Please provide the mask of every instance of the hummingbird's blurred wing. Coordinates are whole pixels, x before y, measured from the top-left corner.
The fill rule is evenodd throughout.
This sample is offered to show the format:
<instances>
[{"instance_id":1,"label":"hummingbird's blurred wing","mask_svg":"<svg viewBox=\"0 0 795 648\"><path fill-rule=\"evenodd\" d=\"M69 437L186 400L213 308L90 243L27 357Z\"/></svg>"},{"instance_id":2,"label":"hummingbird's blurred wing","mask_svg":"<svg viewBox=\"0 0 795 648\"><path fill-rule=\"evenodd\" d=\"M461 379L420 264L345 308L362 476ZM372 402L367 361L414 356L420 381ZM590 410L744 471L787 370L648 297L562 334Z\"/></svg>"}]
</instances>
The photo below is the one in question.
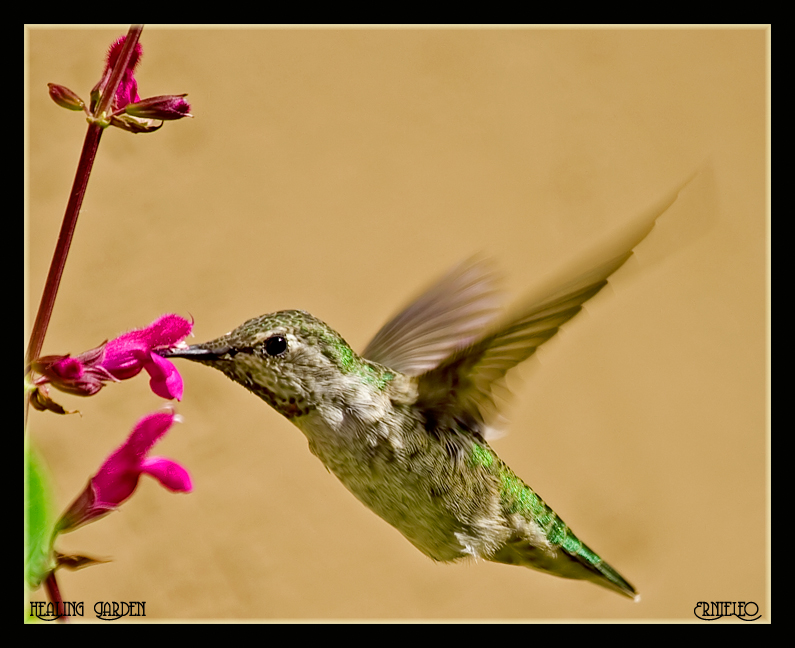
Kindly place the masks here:
<instances>
[{"instance_id":1,"label":"hummingbird's blurred wing","mask_svg":"<svg viewBox=\"0 0 795 648\"><path fill-rule=\"evenodd\" d=\"M457 422L466 428L484 432L483 423L488 424L496 409L492 388L510 369L533 354L540 345L552 337L562 325L580 311L583 303L595 295L607 282L607 278L631 256L631 251L615 258L551 292L541 299L519 311L518 316L508 320L504 326L469 346L458 350L436 367L419 376L419 396L417 405L426 412L430 420L441 425L450 426Z\"/></svg>"},{"instance_id":2,"label":"hummingbird's blurred wing","mask_svg":"<svg viewBox=\"0 0 795 648\"><path fill-rule=\"evenodd\" d=\"M492 323L498 310L499 302L495 276L488 263L477 257L472 257L455 267L382 327L361 355L366 358L413 377L434 368L457 349L467 346L482 335L482 331Z\"/></svg>"}]
</instances>

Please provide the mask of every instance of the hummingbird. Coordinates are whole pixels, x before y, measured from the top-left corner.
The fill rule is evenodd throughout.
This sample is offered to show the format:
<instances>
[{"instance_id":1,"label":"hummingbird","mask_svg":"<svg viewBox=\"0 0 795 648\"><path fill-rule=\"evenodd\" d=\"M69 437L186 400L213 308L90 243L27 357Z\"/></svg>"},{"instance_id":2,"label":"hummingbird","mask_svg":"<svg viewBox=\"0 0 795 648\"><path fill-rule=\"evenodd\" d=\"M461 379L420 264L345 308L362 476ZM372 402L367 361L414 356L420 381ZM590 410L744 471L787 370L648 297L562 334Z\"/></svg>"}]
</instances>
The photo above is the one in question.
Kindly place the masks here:
<instances>
[{"instance_id":1,"label":"hummingbird","mask_svg":"<svg viewBox=\"0 0 795 648\"><path fill-rule=\"evenodd\" d=\"M285 310L256 317L212 341L163 351L164 357L183 358L213 367L253 393L297 426L307 438L309 448L358 500L394 527L411 543L434 561L449 562L472 558L527 567L561 577L588 581L638 601L636 588L576 536L552 509L497 455L488 442L500 421L501 385L506 372L529 357L607 283L607 278L631 256L631 250L554 289L500 322L495 275L485 260L477 256L460 263L385 324L359 355L333 328L303 310Z\"/></svg>"}]
</instances>

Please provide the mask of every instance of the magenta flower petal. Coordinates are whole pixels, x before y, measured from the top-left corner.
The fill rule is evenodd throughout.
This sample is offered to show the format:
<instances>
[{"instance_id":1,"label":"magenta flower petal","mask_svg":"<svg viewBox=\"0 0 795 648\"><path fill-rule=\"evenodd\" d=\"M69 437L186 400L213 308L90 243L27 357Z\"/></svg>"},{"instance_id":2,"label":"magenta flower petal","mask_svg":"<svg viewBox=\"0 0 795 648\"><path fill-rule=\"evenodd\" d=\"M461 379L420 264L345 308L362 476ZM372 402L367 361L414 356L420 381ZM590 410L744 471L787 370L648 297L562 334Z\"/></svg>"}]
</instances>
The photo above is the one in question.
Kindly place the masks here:
<instances>
[{"instance_id":1,"label":"magenta flower petal","mask_svg":"<svg viewBox=\"0 0 795 648\"><path fill-rule=\"evenodd\" d=\"M172 362L153 353L149 357L149 361L144 366L150 377L150 387L155 394L163 398L181 400L183 393L183 382L178 371Z\"/></svg>"},{"instance_id":2,"label":"magenta flower petal","mask_svg":"<svg viewBox=\"0 0 795 648\"><path fill-rule=\"evenodd\" d=\"M151 414L141 419L123 444L113 452L89 481L88 485L61 517L56 526L56 533L71 531L116 509L131 496L137 487L141 474L150 474L165 487L174 492L188 492L193 489L189 473L179 464L169 459L147 456L154 444L170 429L174 422L180 420L171 410Z\"/></svg>"},{"instance_id":3,"label":"magenta flower petal","mask_svg":"<svg viewBox=\"0 0 795 648\"><path fill-rule=\"evenodd\" d=\"M148 342L152 348L163 346L172 346L180 342L190 334L193 327L193 323L179 316L172 314L166 314L157 319L146 329Z\"/></svg>"},{"instance_id":4,"label":"magenta flower petal","mask_svg":"<svg viewBox=\"0 0 795 648\"><path fill-rule=\"evenodd\" d=\"M139 421L128 438L103 464L98 472L91 481L96 493L96 501L98 505L118 506L130 496L137 486L146 455L156 442L168 431L175 419L174 411L152 413Z\"/></svg>"},{"instance_id":5,"label":"magenta flower petal","mask_svg":"<svg viewBox=\"0 0 795 648\"><path fill-rule=\"evenodd\" d=\"M138 42L134 49L128 65L124 72L121 80L117 89L113 104L116 109L122 108L128 104L138 102L139 98L137 90L137 82L134 76L134 71L142 55L142 47ZM105 74L107 75L116 63L122 51L126 36L122 36L115 41L111 46L108 53Z\"/></svg>"},{"instance_id":6,"label":"magenta flower petal","mask_svg":"<svg viewBox=\"0 0 795 648\"><path fill-rule=\"evenodd\" d=\"M53 372L66 381L72 380L76 380L82 377L84 373L83 363L78 359L67 356L53 363L52 368Z\"/></svg>"},{"instance_id":7,"label":"magenta flower petal","mask_svg":"<svg viewBox=\"0 0 795 648\"><path fill-rule=\"evenodd\" d=\"M126 36L119 36L111 45L107 54L106 61L106 70L111 69L117 62L122 50L124 43L126 40ZM130 73L134 72L142 56L142 48L139 42L137 43L131 57L127 68Z\"/></svg>"},{"instance_id":8,"label":"magenta flower petal","mask_svg":"<svg viewBox=\"0 0 795 648\"><path fill-rule=\"evenodd\" d=\"M142 472L149 474L160 482L164 487L173 492L190 492L192 489L192 483L188 472L179 464L169 459L158 457L150 457L143 462Z\"/></svg>"},{"instance_id":9,"label":"magenta flower petal","mask_svg":"<svg viewBox=\"0 0 795 648\"><path fill-rule=\"evenodd\" d=\"M127 66L124 70L112 102L112 110L123 110L126 105L139 101L137 82L134 75L134 71L142 55L142 48L140 43L136 43ZM109 48L102 76L91 92L91 113L94 114L102 95L106 92L113 68L116 64L122 52L127 36L122 36L114 41Z\"/></svg>"},{"instance_id":10,"label":"magenta flower petal","mask_svg":"<svg viewBox=\"0 0 795 648\"><path fill-rule=\"evenodd\" d=\"M102 362L102 367L117 380L123 380L134 377L143 369L144 362L148 360L150 349L146 343L137 338L137 331L123 335L107 343L105 349L105 356Z\"/></svg>"}]
</instances>

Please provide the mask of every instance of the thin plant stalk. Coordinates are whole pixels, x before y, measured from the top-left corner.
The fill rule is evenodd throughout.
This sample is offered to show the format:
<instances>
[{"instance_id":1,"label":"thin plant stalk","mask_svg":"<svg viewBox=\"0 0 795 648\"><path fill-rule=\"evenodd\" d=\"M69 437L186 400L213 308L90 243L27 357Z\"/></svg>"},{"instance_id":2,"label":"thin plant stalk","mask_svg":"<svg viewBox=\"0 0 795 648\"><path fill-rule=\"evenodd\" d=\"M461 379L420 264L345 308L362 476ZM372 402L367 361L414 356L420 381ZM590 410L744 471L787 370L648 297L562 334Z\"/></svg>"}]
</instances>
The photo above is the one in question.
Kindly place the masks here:
<instances>
[{"instance_id":1,"label":"thin plant stalk","mask_svg":"<svg viewBox=\"0 0 795 648\"><path fill-rule=\"evenodd\" d=\"M25 359L25 374L27 375L31 361L40 355L73 236L102 133L107 124L106 120L123 74L128 65L143 28L143 25L133 25L129 31L119 58L113 70L106 90L101 97L94 118L90 120L69 199L39 307L34 323Z\"/></svg>"},{"instance_id":2,"label":"thin plant stalk","mask_svg":"<svg viewBox=\"0 0 795 648\"><path fill-rule=\"evenodd\" d=\"M62 623L68 623L68 615L65 614L65 608L63 602L54 572L50 572L47 576L44 582L48 597L55 607L55 611L64 611L64 616L59 616L57 620Z\"/></svg>"},{"instance_id":3,"label":"thin plant stalk","mask_svg":"<svg viewBox=\"0 0 795 648\"><path fill-rule=\"evenodd\" d=\"M120 55L113 70L106 90L101 97L93 118L89 118L89 124L53 257L32 331L25 359L25 375L29 373L31 361L39 356L41 352L76 225L103 130L109 123L107 118L118 87L142 32L143 25L133 25L129 31ZM54 572L50 572L45 581L45 587L49 599L58 609L63 607L63 602ZM29 402L26 397L24 415L26 424ZM60 617L59 621L68 622L68 618Z\"/></svg>"}]
</instances>

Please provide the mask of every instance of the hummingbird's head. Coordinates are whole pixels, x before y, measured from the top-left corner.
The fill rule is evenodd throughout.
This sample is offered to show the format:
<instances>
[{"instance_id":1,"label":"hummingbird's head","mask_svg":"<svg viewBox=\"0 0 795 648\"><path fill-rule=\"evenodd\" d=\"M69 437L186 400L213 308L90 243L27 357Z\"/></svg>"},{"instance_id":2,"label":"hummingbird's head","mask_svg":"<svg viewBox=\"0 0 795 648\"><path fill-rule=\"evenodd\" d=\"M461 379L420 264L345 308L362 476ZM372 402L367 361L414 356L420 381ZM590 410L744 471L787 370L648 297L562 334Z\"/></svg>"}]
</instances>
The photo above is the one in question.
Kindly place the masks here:
<instances>
[{"instance_id":1,"label":"hummingbird's head","mask_svg":"<svg viewBox=\"0 0 795 648\"><path fill-rule=\"evenodd\" d=\"M166 358L184 358L213 367L259 396L287 418L304 416L326 399L336 398L346 382L345 375L360 371L365 362L355 354L341 336L323 322L305 311L289 310L265 315L249 320L234 330L212 341L183 348L175 348L163 353Z\"/></svg>"}]
</instances>

